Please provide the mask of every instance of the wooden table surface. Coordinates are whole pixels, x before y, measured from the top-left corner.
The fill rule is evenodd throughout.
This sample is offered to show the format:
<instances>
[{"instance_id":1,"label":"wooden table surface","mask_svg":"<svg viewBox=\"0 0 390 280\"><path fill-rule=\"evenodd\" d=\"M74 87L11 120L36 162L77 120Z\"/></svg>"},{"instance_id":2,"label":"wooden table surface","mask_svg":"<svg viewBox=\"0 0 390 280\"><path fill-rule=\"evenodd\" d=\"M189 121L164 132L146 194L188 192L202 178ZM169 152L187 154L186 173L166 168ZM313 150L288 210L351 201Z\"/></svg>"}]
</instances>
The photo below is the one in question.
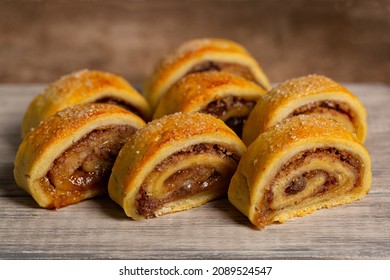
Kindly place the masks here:
<instances>
[{"instance_id":1,"label":"wooden table surface","mask_svg":"<svg viewBox=\"0 0 390 280\"><path fill-rule=\"evenodd\" d=\"M347 84L346 86L360 98L368 110L369 132L366 145L371 155L373 164L373 180L370 193L360 201L347 205L318 211L305 217L292 219L282 224L274 224L263 230L254 229L246 218L225 200L221 199L188 211L164 216L159 218L139 221L134 221L126 217L122 209L107 197L99 197L57 210L47 210L40 208L32 198L15 184L13 177L13 161L20 139L20 125L22 117L31 99L42 90L43 85L0 85L0 94L0 259L313 259L390 259L390 108L390 86L379 84Z\"/></svg>"}]
</instances>

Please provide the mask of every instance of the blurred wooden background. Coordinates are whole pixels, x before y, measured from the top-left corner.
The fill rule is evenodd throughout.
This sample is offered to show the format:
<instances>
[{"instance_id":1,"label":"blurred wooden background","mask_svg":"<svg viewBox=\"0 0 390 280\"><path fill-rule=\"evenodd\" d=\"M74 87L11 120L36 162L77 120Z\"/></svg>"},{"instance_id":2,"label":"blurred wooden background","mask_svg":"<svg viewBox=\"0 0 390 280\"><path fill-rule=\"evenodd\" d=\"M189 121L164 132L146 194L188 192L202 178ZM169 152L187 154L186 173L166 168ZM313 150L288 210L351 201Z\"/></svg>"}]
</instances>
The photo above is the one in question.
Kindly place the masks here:
<instances>
[{"instance_id":1,"label":"blurred wooden background","mask_svg":"<svg viewBox=\"0 0 390 280\"><path fill-rule=\"evenodd\" d=\"M119 73L135 84L140 84L151 72L156 62L165 54L186 40L199 37L218 37L232 39L244 45L260 63L272 82L280 82L286 79L311 73L322 73L341 82L390 82L390 1L361 0L353 1L324 0L264 1L214 0L205 1L183 0L75 1L0 1L0 83L48 83L66 73L83 68L97 69Z\"/></svg>"}]
</instances>

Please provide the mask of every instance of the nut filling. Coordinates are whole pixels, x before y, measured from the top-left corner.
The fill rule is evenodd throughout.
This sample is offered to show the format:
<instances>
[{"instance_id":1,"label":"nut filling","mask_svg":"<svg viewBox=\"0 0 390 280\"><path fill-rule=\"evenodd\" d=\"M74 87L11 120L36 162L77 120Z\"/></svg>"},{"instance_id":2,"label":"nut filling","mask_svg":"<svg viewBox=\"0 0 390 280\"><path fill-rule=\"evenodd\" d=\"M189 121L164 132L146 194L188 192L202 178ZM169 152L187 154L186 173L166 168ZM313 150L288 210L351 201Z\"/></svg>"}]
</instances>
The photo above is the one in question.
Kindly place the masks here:
<instances>
[{"instance_id":1,"label":"nut filling","mask_svg":"<svg viewBox=\"0 0 390 280\"><path fill-rule=\"evenodd\" d=\"M100 128L91 132L75 143L56 159L45 177L41 178L41 185L48 194L54 198L54 203L50 208L58 208L82 200L91 192L95 194L101 194L105 192L111 170L117 155L124 144L127 140L135 131L134 127L122 125L122 126Z\"/></svg>"},{"instance_id":2,"label":"nut filling","mask_svg":"<svg viewBox=\"0 0 390 280\"><path fill-rule=\"evenodd\" d=\"M227 96L210 103L203 109L198 112L207 113L212 115L225 121L226 125L228 125L238 136L242 135L243 126L248 116L253 109L257 102L253 100L246 100L240 97L234 96Z\"/></svg>"},{"instance_id":3,"label":"nut filling","mask_svg":"<svg viewBox=\"0 0 390 280\"><path fill-rule=\"evenodd\" d=\"M201 192L214 191L225 193L228 187L230 179L232 176L239 160L238 156L217 145L207 144L198 144L178 152L170 156L157 166L154 169L145 180L139 191L136 201L137 213L147 218L155 216L155 212L165 204L179 199L188 198ZM205 163L194 163L191 167L179 170L168 177L163 183L164 192L159 195L152 195L149 190L149 187L152 182L152 177L162 175L169 168L178 164L187 158L201 154L212 154L226 161L226 165L221 168L214 167Z\"/></svg>"},{"instance_id":4,"label":"nut filling","mask_svg":"<svg viewBox=\"0 0 390 280\"><path fill-rule=\"evenodd\" d=\"M257 224L261 227L265 225L272 220L278 210L289 206L289 204L275 206L275 200L283 196L283 200L292 199L293 201L292 205L296 205L314 197L324 197L325 200L328 192L338 192L348 174L343 174L336 170L329 171L324 169L311 169L293 177L289 177L289 174L294 174L294 171L304 168L314 160L326 160L335 165L339 162L351 175L352 179L349 180L347 186L342 187L347 191L352 191L356 188L361 187L362 183L362 176L363 169L360 161L355 158L349 153L332 148L324 148L305 151L290 159L290 161L283 166L276 177L274 178L266 192L263 199L257 208L258 213ZM308 193L303 194L311 183L311 189ZM282 185L281 192L277 192L278 185ZM292 178L287 183L283 178ZM269 217L265 221L264 217Z\"/></svg>"},{"instance_id":5,"label":"nut filling","mask_svg":"<svg viewBox=\"0 0 390 280\"><path fill-rule=\"evenodd\" d=\"M266 89L263 85L258 83L248 67L234 63L217 62L213 61L208 61L201 63L194 66L187 74L210 71L221 71L230 73L244 78L257 84L263 88L264 89Z\"/></svg>"}]
</instances>

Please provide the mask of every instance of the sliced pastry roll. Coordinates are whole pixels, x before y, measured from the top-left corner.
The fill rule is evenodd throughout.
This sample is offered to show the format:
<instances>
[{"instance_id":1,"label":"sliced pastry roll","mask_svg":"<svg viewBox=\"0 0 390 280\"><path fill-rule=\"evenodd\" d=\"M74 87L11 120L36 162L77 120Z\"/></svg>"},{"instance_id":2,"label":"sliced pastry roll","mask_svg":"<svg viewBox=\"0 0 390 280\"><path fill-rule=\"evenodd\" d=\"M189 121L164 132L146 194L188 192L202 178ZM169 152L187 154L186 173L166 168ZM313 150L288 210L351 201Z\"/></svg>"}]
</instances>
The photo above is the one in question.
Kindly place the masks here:
<instances>
[{"instance_id":1,"label":"sliced pastry roll","mask_svg":"<svg viewBox=\"0 0 390 280\"><path fill-rule=\"evenodd\" d=\"M51 84L40 94L35 97L28 108L22 123L22 136L26 135L32 128L36 127L39 123L52 115L68 106L87 103L104 103L118 105L138 115L146 121L150 120L151 116L151 110L145 98L139 93L124 79L120 76L105 72L88 70L81 70L62 77L58 80Z\"/></svg>"},{"instance_id":2,"label":"sliced pastry roll","mask_svg":"<svg viewBox=\"0 0 390 280\"><path fill-rule=\"evenodd\" d=\"M336 82L326 77L318 75L310 75L286 81L273 89L265 95L260 98L248 118L243 131L243 141L248 145L255 140L258 135L265 130L283 119L299 115L323 115L338 121L344 125L347 129L356 134L359 141L364 142L367 132L366 111L363 105L358 98L345 88Z\"/></svg>"},{"instance_id":3,"label":"sliced pastry roll","mask_svg":"<svg viewBox=\"0 0 390 280\"><path fill-rule=\"evenodd\" d=\"M241 136L243 124L246 119L261 95L266 93L265 90L254 83L239 76L224 72L204 72L190 74L175 83L160 101L154 115L155 119L171 113L180 112L191 112L196 111L210 114L222 120L237 133L237 135Z\"/></svg>"},{"instance_id":4,"label":"sliced pastry roll","mask_svg":"<svg viewBox=\"0 0 390 280\"><path fill-rule=\"evenodd\" d=\"M17 184L31 194L40 206L46 208L59 208L107 192L107 185L112 166L120 149L130 136L138 129L145 125L144 121L136 115L115 105L105 104L82 104L68 107L45 120L25 137L20 145L15 159L14 176Z\"/></svg>"},{"instance_id":5,"label":"sliced pastry roll","mask_svg":"<svg viewBox=\"0 0 390 280\"><path fill-rule=\"evenodd\" d=\"M152 75L145 84L143 92L151 105L155 109L160 99L174 83L189 73L211 71L220 71L229 72L243 77L258 84L265 89L269 89L270 85L266 76L256 61L248 52L244 47L234 42L223 39L197 39L186 42L180 46L173 52L164 57L156 67Z\"/></svg>"},{"instance_id":6,"label":"sliced pastry roll","mask_svg":"<svg viewBox=\"0 0 390 280\"><path fill-rule=\"evenodd\" d=\"M210 115L193 112L191 113L175 113L150 122L143 128L137 131L124 146L115 162L109 182L109 194L112 199L122 206L127 216L137 220L189 209L206 203L211 200L226 194L229 183L240 159L246 148L238 136L220 120Z\"/></svg>"},{"instance_id":7,"label":"sliced pastry roll","mask_svg":"<svg viewBox=\"0 0 390 280\"><path fill-rule=\"evenodd\" d=\"M256 226L261 228L274 222L283 222L290 218L306 215L322 208L327 208L352 202L362 198L369 192L372 177L371 172L371 161L367 151L354 135L338 122L323 116L310 116L303 115L283 120L263 133L249 146L247 151L242 158L229 186L228 197L232 204L244 214Z\"/></svg>"}]
</instances>

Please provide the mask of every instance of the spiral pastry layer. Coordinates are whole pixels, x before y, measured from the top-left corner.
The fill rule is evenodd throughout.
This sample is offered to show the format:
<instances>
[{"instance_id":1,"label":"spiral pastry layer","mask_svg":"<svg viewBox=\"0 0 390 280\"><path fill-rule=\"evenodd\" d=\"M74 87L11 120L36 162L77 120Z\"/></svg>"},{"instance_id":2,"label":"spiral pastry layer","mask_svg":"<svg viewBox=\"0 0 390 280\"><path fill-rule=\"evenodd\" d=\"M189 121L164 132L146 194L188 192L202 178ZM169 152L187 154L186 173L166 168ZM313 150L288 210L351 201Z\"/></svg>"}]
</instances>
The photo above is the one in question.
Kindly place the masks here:
<instances>
[{"instance_id":1,"label":"spiral pastry layer","mask_svg":"<svg viewBox=\"0 0 390 280\"><path fill-rule=\"evenodd\" d=\"M130 136L138 129L145 125L144 121L136 115L116 105L104 104L83 104L68 107L45 120L37 127L27 134L20 145L15 159L14 176L17 184L31 194L40 206L46 208L59 208L107 192L107 185L110 173L118 152Z\"/></svg>"},{"instance_id":2,"label":"spiral pastry layer","mask_svg":"<svg viewBox=\"0 0 390 280\"><path fill-rule=\"evenodd\" d=\"M193 112L191 113L175 113L150 122L143 128L137 131L124 146L115 162L109 182L109 194L112 199L122 206L127 216L137 220L189 209L198 206L227 193L228 185L240 159L246 148L237 135L220 120L210 115Z\"/></svg>"},{"instance_id":3,"label":"spiral pastry layer","mask_svg":"<svg viewBox=\"0 0 390 280\"><path fill-rule=\"evenodd\" d=\"M261 228L274 222L283 222L289 218L306 215L322 208L327 208L355 201L361 198L369 192L372 177L371 172L371 161L367 151L354 135L338 122L323 116L310 116L302 115L283 120L263 133L249 146L238 167L229 187L228 197L232 204L248 217L255 226Z\"/></svg>"},{"instance_id":4,"label":"spiral pastry layer","mask_svg":"<svg viewBox=\"0 0 390 280\"><path fill-rule=\"evenodd\" d=\"M190 73L212 71L220 71L229 72L243 77L256 83L265 89L269 89L270 85L267 78L255 59L251 56L245 48L234 42L223 39L218 39L206 38L204 39L197 39L186 42L180 46L174 51L163 58L156 66L153 73L144 85L143 93L147 98L152 108L155 109L160 99L168 90L173 84L186 75Z\"/></svg>"},{"instance_id":5,"label":"spiral pastry layer","mask_svg":"<svg viewBox=\"0 0 390 280\"><path fill-rule=\"evenodd\" d=\"M224 72L202 72L187 75L173 85L160 101L154 114L154 119L177 112L198 112L207 113L222 120L237 133L241 137L243 124L259 98L266 91L254 83L239 76Z\"/></svg>"},{"instance_id":6,"label":"spiral pastry layer","mask_svg":"<svg viewBox=\"0 0 390 280\"><path fill-rule=\"evenodd\" d=\"M366 111L363 105L356 96L339 84L332 80L326 77L318 75L310 75L286 81L286 82L276 87L260 98L248 118L243 131L243 141L248 145L254 141L259 134L283 119L299 115L322 115L333 119L343 124L347 129L356 134L359 141L364 142L367 132Z\"/></svg>"},{"instance_id":7,"label":"spiral pastry layer","mask_svg":"<svg viewBox=\"0 0 390 280\"><path fill-rule=\"evenodd\" d=\"M139 93L124 79L120 76L105 72L89 70L81 70L62 77L48 86L42 93L36 96L30 104L23 119L22 126L22 136L24 137L31 129L35 127L42 121L59 111L69 106L88 103L103 103L117 105L139 116L146 121L151 120L151 110L145 98Z\"/></svg>"}]
</instances>

